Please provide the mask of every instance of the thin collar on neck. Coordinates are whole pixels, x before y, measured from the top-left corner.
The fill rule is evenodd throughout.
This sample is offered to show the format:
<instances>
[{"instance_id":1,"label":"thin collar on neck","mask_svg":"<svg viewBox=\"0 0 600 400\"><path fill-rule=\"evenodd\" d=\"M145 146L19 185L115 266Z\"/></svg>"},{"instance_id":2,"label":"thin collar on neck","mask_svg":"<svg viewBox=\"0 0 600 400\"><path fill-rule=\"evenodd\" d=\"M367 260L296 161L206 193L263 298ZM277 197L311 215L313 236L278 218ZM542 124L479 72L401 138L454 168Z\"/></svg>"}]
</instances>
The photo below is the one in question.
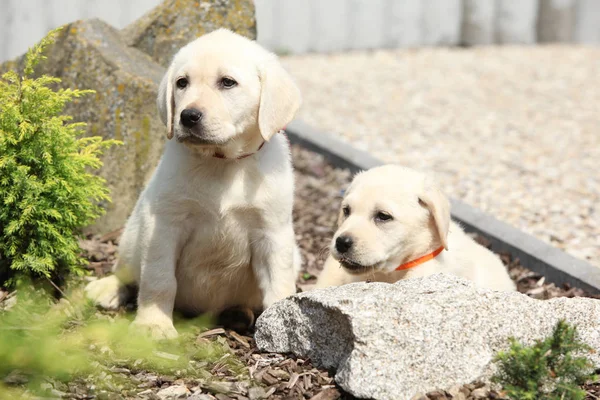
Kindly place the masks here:
<instances>
[{"instance_id":1,"label":"thin collar on neck","mask_svg":"<svg viewBox=\"0 0 600 400\"><path fill-rule=\"evenodd\" d=\"M445 249L443 245L434 251L416 259L402 264L395 269L397 271L405 270L413 268L435 258Z\"/></svg>"},{"instance_id":2,"label":"thin collar on neck","mask_svg":"<svg viewBox=\"0 0 600 400\"><path fill-rule=\"evenodd\" d=\"M251 153L244 154L235 158L237 160L246 158L251 156L255 154L262 149L266 142L267 141L263 141L256 151ZM212 157L223 159L228 159L224 154L220 153L216 153L212 155L214 156ZM282 127L284 128L280 130L276 133L282 132L284 135L286 127Z\"/></svg>"},{"instance_id":3,"label":"thin collar on neck","mask_svg":"<svg viewBox=\"0 0 600 400\"><path fill-rule=\"evenodd\" d=\"M256 151L251 153L244 154L235 158L237 160L246 158L251 156L255 154L262 149L266 142L264 141L263 141ZM215 153L214 155L213 153L213 157L223 159L228 159L224 154L220 153Z\"/></svg>"}]
</instances>

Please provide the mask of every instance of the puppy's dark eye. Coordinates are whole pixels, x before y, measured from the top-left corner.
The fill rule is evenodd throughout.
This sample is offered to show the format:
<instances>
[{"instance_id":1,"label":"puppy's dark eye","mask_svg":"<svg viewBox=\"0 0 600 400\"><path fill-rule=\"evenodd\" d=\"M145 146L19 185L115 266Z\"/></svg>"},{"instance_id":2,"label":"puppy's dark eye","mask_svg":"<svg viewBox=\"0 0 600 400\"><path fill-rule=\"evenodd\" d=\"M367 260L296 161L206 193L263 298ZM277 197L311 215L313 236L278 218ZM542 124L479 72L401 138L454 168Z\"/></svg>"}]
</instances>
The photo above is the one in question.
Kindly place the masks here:
<instances>
[{"instance_id":1,"label":"puppy's dark eye","mask_svg":"<svg viewBox=\"0 0 600 400\"><path fill-rule=\"evenodd\" d=\"M237 85L237 83L235 80L228 77L225 77L221 79L221 83L222 87L227 88L231 88Z\"/></svg>"},{"instance_id":2,"label":"puppy's dark eye","mask_svg":"<svg viewBox=\"0 0 600 400\"><path fill-rule=\"evenodd\" d=\"M343 215L346 217L348 217L350 215L350 211L351 211L349 206L348 205L344 205L342 211L343 211Z\"/></svg>"},{"instance_id":3,"label":"puppy's dark eye","mask_svg":"<svg viewBox=\"0 0 600 400\"><path fill-rule=\"evenodd\" d=\"M392 220L393 220L393 218L390 214L386 212L380 211L381 212L377 212L375 216L375 220L379 222L386 222Z\"/></svg>"},{"instance_id":4,"label":"puppy's dark eye","mask_svg":"<svg viewBox=\"0 0 600 400\"><path fill-rule=\"evenodd\" d=\"M187 87L189 83L188 79L184 77L180 77L182 78L177 79L176 84L179 89L183 89Z\"/></svg>"}]
</instances>

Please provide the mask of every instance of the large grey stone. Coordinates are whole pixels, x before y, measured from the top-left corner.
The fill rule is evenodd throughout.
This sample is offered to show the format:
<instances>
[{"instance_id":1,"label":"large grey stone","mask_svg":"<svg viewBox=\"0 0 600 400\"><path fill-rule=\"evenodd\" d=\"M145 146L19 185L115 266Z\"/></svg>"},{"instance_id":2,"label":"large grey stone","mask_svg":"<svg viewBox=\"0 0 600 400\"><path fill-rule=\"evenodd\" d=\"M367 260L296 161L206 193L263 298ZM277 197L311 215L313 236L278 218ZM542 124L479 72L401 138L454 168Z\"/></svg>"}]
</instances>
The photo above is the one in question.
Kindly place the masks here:
<instances>
[{"instance_id":1,"label":"large grey stone","mask_svg":"<svg viewBox=\"0 0 600 400\"><path fill-rule=\"evenodd\" d=\"M256 25L254 13L254 4L252 0L166 0L142 17L123 29L122 33L129 45L144 51L160 64L166 67L175 53L184 45L196 38L219 28L227 28L252 39L256 39Z\"/></svg>"},{"instance_id":2,"label":"large grey stone","mask_svg":"<svg viewBox=\"0 0 600 400\"><path fill-rule=\"evenodd\" d=\"M557 321L562 318L578 326L581 339L595 348L600 348L600 301L586 298L562 298L545 301L536 300L515 292L499 292L477 289L469 282L447 274L438 274L425 278L400 281L396 284L374 283L359 283L298 294L272 305L259 317L255 336L257 344L264 351L289 353L309 358L323 367L337 369L335 379L342 388L357 397L380 399L410 399L413 395L439 389L447 389L479 379L488 379L494 372L493 358L499 351L508 348L508 338L513 336L527 345L550 334ZM589 355L593 362L600 367L600 354Z\"/></svg>"}]
</instances>

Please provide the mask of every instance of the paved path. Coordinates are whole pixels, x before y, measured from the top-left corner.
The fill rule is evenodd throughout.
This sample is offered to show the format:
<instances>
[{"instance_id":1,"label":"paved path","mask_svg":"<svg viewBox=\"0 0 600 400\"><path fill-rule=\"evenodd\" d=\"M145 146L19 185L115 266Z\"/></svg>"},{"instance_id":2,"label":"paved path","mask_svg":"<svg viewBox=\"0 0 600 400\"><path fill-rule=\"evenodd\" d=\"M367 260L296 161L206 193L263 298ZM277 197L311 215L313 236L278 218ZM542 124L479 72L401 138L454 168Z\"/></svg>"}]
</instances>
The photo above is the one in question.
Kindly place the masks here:
<instances>
[{"instance_id":1,"label":"paved path","mask_svg":"<svg viewBox=\"0 0 600 400\"><path fill-rule=\"evenodd\" d=\"M299 116L309 124L335 134L387 161L435 171L447 193L483 210L572 254L600 266L600 48L563 46L520 47L516 46L467 49L433 49L357 52L332 55L310 55L285 57L284 62L303 90L304 104Z\"/></svg>"}]
</instances>

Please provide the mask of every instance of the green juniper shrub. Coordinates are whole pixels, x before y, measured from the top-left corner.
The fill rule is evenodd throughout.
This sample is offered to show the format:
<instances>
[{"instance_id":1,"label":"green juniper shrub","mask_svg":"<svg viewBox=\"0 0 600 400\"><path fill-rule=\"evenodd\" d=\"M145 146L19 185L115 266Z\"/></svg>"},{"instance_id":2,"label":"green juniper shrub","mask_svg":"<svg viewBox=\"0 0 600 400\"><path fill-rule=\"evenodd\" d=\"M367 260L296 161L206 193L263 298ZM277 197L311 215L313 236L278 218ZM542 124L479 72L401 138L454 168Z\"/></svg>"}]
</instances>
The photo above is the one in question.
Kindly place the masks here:
<instances>
[{"instance_id":1,"label":"green juniper shrub","mask_svg":"<svg viewBox=\"0 0 600 400\"><path fill-rule=\"evenodd\" d=\"M590 347L578 340L576 328L570 326L562 319L556 325L551 336L543 340L539 340L533 346L524 346L513 338L510 339L511 345L509 350L498 354L495 359L500 370L491 380L501 385L509 398L517 400L583 400L586 396L586 392L580 388L585 382L595 380L594 369L592 364L587 358L582 356L583 353L593 351Z\"/></svg>"},{"instance_id":2,"label":"green juniper shrub","mask_svg":"<svg viewBox=\"0 0 600 400\"><path fill-rule=\"evenodd\" d=\"M99 157L108 147L119 142L98 137L82 137L85 123L71 123L72 117L61 114L67 102L93 91L65 89L53 90L53 86L61 81L57 78L48 76L34 77L34 68L45 58L42 53L54 40L58 28L27 52L25 57L23 75L11 70L0 78L0 286L12 285L22 278L56 277L69 272L81 272L80 267L84 261L81 256L76 234L104 212L98 202L110 200L105 180L92 174L89 170L101 168L102 163Z\"/></svg>"}]
</instances>

